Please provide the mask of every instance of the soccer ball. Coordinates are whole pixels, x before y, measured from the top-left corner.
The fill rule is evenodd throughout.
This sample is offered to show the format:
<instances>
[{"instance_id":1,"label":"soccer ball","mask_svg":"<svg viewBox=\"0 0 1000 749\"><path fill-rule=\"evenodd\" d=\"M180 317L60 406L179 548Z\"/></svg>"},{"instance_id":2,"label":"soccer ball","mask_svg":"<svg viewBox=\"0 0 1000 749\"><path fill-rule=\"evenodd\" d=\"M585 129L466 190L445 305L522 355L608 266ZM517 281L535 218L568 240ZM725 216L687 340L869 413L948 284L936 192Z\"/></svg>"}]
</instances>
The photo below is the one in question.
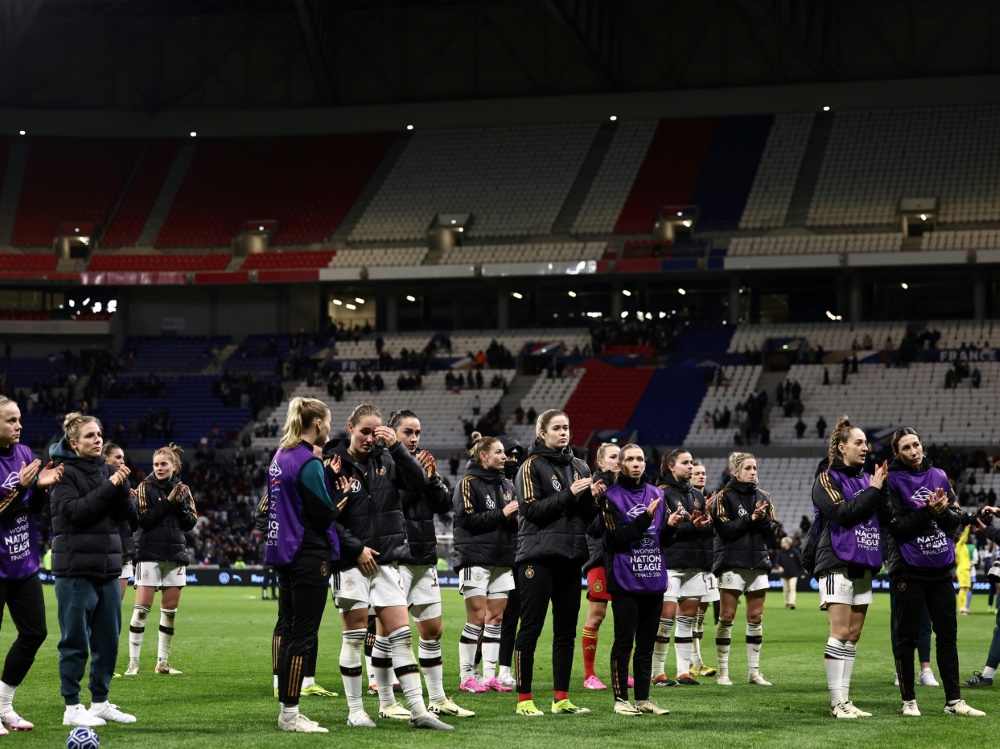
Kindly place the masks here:
<instances>
[{"instance_id":1,"label":"soccer ball","mask_svg":"<svg viewBox=\"0 0 1000 749\"><path fill-rule=\"evenodd\" d=\"M97 749L100 745L100 740L98 734L90 727L79 726L70 731L67 737L66 742L67 749Z\"/></svg>"}]
</instances>

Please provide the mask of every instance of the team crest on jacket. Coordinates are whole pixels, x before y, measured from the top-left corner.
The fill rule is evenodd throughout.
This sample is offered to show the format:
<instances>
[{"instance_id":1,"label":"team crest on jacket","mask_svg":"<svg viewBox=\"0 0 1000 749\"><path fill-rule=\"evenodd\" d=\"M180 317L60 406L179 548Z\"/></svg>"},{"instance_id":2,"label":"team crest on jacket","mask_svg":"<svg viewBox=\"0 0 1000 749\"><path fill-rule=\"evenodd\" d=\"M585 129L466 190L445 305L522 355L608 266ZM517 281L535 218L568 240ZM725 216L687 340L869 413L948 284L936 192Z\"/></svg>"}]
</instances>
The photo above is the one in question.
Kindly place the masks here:
<instances>
[{"instance_id":1,"label":"team crest on jacket","mask_svg":"<svg viewBox=\"0 0 1000 749\"><path fill-rule=\"evenodd\" d=\"M504 499L505 503L510 503L508 502L512 501L513 497L512 493L506 490L503 494Z\"/></svg>"},{"instance_id":2,"label":"team crest on jacket","mask_svg":"<svg viewBox=\"0 0 1000 749\"><path fill-rule=\"evenodd\" d=\"M534 570L532 566L528 566L525 570L525 577L528 579L532 579L535 574Z\"/></svg>"},{"instance_id":3,"label":"team crest on jacket","mask_svg":"<svg viewBox=\"0 0 1000 749\"><path fill-rule=\"evenodd\" d=\"M382 476L386 475L387 471L386 467L383 465L378 467L377 472L378 475Z\"/></svg>"},{"instance_id":4,"label":"team crest on jacket","mask_svg":"<svg viewBox=\"0 0 1000 749\"><path fill-rule=\"evenodd\" d=\"M554 474L551 481L554 490L559 491L562 489L561 483Z\"/></svg>"},{"instance_id":5,"label":"team crest on jacket","mask_svg":"<svg viewBox=\"0 0 1000 749\"><path fill-rule=\"evenodd\" d=\"M330 573L329 563L325 561L320 564L320 575L325 578L329 577Z\"/></svg>"}]
</instances>

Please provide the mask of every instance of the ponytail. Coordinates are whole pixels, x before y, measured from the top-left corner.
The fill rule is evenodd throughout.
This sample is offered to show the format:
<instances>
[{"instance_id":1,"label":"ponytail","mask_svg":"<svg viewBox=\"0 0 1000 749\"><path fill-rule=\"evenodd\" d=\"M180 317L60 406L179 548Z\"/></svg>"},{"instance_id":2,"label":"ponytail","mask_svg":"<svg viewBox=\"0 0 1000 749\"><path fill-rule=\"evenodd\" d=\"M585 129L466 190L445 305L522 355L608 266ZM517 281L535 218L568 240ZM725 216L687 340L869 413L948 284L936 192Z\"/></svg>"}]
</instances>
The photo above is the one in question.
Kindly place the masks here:
<instances>
[{"instance_id":1,"label":"ponytail","mask_svg":"<svg viewBox=\"0 0 1000 749\"><path fill-rule=\"evenodd\" d=\"M313 398L295 397L290 400L282 434L278 447L287 450L297 447L302 442L302 434L311 427L317 419L323 419L329 412L328 406L321 400Z\"/></svg>"},{"instance_id":2,"label":"ponytail","mask_svg":"<svg viewBox=\"0 0 1000 749\"><path fill-rule=\"evenodd\" d=\"M848 416L844 415L837 422L832 431L829 447L828 456L828 467L828 473L838 455L837 449L838 445L846 443L850 436L851 430L854 428Z\"/></svg>"}]
</instances>

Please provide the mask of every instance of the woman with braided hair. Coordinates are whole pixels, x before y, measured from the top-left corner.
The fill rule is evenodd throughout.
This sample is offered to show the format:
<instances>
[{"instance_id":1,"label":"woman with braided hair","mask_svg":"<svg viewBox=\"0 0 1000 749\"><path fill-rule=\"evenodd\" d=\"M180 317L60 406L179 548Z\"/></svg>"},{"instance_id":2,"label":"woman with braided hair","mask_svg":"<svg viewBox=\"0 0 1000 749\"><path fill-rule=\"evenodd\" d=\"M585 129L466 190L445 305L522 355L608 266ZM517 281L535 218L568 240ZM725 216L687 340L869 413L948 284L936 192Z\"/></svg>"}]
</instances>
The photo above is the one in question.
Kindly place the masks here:
<instances>
[{"instance_id":1,"label":"woman with braided hair","mask_svg":"<svg viewBox=\"0 0 1000 749\"><path fill-rule=\"evenodd\" d=\"M830 438L827 469L818 473L812 491L816 544L814 575L819 583L821 609L828 612L830 631L824 657L831 703L831 716L840 719L855 719L872 715L853 705L848 694L856 655L856 648L872 598L872 574L883 566L882 530L888 508L887 463L877 466L873 476L863 471L868 450L865 432L851 424L846 415L836 423Z\"/></svg>"}]
</instances>

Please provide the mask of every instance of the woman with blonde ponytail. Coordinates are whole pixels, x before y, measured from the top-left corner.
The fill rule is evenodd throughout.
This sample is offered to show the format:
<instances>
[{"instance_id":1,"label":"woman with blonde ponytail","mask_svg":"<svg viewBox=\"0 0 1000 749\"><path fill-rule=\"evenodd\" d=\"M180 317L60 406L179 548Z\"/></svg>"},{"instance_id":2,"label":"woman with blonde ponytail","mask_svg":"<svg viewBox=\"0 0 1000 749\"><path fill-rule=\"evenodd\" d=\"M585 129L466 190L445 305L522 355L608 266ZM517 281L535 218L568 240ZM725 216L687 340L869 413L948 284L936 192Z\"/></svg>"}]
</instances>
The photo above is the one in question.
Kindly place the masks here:
<instances>
[{"instance_id":1,"label":"woman with blonde ponytail","mask_svg":"<svg viewBox=\"0 0 1000 749\"><path fill-rule=\"evenodd\" d=\"M107 722L134 723L137 719L108 701L111 679L118 652L121 622L121 599L118 579L122 568L122 549L118 526L132 514L127 465L115 469L107 464L102 454L103 440L101 424L95 417L71 412L64 419L64 437L49 450L54 466L63 469L62 480L51 489L52 543L52 562L61 638L58 646L61 692L65 702L63 725L99 727ZM90 658L89 680L92 702L89 712L80 702L80 684Z\"/></svg>"},{"instance_id":2,"label":"woman with blonde ponytail","mask_svg":"<svg viewBox=\"0 0 1000 749\"><path fill-rule=\"evenodd\" d=\"M183 673L170 665L169 659L175 630L174 625L182 589L186 584L187 546L184 534L195 526L197 518L193 497L190 490L180 479L182 448L172 443L153 452L152 473L137 488L137 511L139 528L135 534L137 568L135 574L136 598L129 629L129 664L123 675L136 676L139 672L140 655L146 623L156 591L161 590L157 658L154 674L177 675Z\"/></svg>"},{"instance_id":3,"label":"woman with blonde ponytail","mask_svg":"<svg viewBox=\"0 0 1000 749\"><path fill-rule=\"evenodd\" d=\"M295 397L290 401L281 440L268 470L267 517L265 563L275 566L278 574L281 633L274 642L277 646L278 695L281 707L277 725L282 732L327 733L325 729L298 711L303 678L311 654L318 648L318 633L324 609L331 566L340 556L339 538L333 524L339 514L324 473L323 464L313 451L327 442L331 427L331 414L325 403L317 399ZM342 497L348 483L343 479L335 484L336 496Z\"/></svg>"},{"instance_id":4,"label":"woman with blonde ponytail","mask_svg":"<svg viewBox=\"0 0 1000 749\"><path fill-rule=\"evenodd\" d=\"M840 719L856 719L872 715L853 705L849 695L850 683L856 655L856 645L860 637L868 606L872 601L871 575L883 565L882 527L888 518L887 463L877 466L873 476L863 471L868 450L865 433L844 416L838 420L831 435L828 457L828 468L817 476L812 491L814 509L815 557L814 575L819 583L821 608L829 614L830 632L824 656L831 703L831 716Z\"/></svg>"}]
</instances>

